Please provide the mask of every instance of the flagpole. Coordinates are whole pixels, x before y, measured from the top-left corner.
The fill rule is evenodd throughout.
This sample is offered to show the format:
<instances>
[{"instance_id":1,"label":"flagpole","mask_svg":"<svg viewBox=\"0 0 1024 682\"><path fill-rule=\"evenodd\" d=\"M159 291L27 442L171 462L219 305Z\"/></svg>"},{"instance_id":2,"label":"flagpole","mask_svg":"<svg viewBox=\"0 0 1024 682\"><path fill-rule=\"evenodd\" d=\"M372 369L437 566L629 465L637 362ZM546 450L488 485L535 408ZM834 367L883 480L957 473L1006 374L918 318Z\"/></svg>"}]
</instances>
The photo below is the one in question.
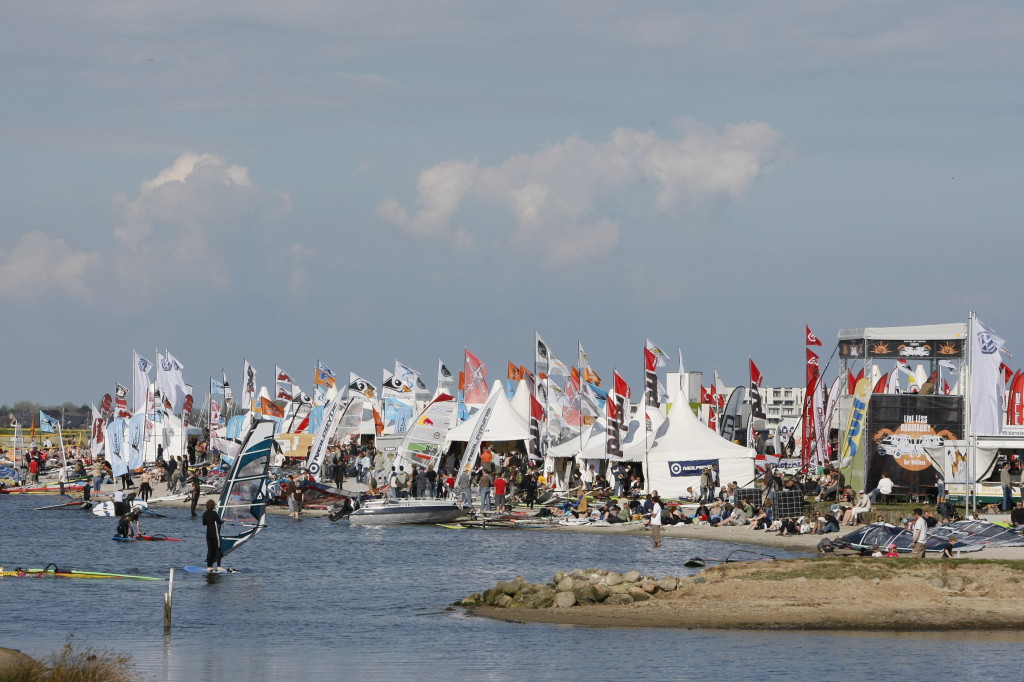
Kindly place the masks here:
<instances>
[{"instance_id":1,"label":"flagpole","mask_svg":"<svg viewBox=\"0 0 1024 682\"><path fill-rule=\"evenodd\" d=\"M972 309L969 313L967 359L967 381L964 387L965 391L965 414L968 456L967 474L968 480L965 484L965 513L971 509L971 503L972 497L976 509L975 471L976 463L977 439L973 432L971 401L973 390L973 356L974 334L976 314Z\"/></svg>"}]
</instances>

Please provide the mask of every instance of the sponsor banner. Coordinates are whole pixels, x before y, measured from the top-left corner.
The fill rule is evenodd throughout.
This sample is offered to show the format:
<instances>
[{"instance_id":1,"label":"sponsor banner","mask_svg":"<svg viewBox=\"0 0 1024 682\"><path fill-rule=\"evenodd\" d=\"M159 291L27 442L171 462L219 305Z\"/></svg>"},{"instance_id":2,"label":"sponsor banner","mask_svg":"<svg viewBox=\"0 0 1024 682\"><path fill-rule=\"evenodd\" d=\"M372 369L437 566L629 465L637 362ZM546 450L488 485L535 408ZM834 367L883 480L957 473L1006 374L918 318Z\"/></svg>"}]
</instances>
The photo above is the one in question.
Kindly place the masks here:
<instances>
[{"instance_id":1,"label":"sponsor banner","mask_svg":"<svg viewBox=\"0 0 1024 682\"><path fill-rule=\"evenodd\" d=\"M700 477L704 468L719 465L719 459L715 459L676 461L667 461L670 477Z\"/></svg>"},{"instance_id":2,"label":"sponsor banner","mask_svg":"<svg viewBox=\"0 0 1024 682\"><path fill-rule=\"evenodd\" d=\"M962 439L964 435L964 404L962 396L922 395L918 394L873 394L867 405L866 440L864 450L868 465L868 486L875 486L884 471L889 475L899 493L924 494L932 492L938 476L933 457L937 449L941 449L945 441Z\"/></svg>"},{"instance_id":3,"label":"sponsor banner","mask_svg":"<svg viewBox=\"0 0 1024 682\"><path fill-rule=\"evenodd\" d=\"M901 340L897 339L879 340L866 340L843 340L839 344L840 357L845 358L943 358L948 359L964 357L965 344L964 339L934 340Z\"/></svg>"}]
</instances>

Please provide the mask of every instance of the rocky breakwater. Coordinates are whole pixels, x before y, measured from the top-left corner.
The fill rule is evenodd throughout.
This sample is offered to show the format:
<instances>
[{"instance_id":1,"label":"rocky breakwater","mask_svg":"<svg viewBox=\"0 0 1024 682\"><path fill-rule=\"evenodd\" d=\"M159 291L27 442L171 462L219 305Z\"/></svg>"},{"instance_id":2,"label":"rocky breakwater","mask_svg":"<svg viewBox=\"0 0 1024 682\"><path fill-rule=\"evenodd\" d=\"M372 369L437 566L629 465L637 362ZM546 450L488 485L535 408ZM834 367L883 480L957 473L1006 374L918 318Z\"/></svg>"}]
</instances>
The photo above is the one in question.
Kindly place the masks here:
<instances>
[{"instance_id":1,"label":"rocky breakwater","mask_svg":"<svg viewBox=\"0 0 1024 682\"><path fill-rule=\"evenodd\" d=\"M466 608L491 607L503 609L534 609L565 608L598 604L625 605L646 601L675 591L687 583L703 582L704 578L698 577L682 579L670 576L657 579L651 576L643 576L637 570L621 573L593 568L556 573L551 582L544 584L531 583L521 577L500 581L492 588L482 593L473 593L455 604Z\"/></svg>"}]
</instances>

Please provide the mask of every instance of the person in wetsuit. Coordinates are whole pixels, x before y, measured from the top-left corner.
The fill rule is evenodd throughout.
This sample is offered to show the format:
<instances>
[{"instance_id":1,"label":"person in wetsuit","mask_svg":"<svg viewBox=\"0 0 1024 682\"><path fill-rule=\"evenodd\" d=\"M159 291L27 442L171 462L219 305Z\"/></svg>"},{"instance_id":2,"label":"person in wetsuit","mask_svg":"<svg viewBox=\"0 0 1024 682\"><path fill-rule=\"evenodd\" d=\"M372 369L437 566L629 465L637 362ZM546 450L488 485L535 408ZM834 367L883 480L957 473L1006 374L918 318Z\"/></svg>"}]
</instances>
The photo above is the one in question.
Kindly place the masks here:
<instances>
[{"instance_id":1,"label":"person in wetsuit","mask_svg":"<svg viewBox=\"0 0 1024 682\"><path fill-rule=\"evenodd\" d=\"M206 528L207 556L207 570L211 572L214 571L214 563L219 570L221 557L219 529L223 522L216 510L216 503L211 499L206 502L206 509L201 520Z\"/></svg>"}]
</instances>

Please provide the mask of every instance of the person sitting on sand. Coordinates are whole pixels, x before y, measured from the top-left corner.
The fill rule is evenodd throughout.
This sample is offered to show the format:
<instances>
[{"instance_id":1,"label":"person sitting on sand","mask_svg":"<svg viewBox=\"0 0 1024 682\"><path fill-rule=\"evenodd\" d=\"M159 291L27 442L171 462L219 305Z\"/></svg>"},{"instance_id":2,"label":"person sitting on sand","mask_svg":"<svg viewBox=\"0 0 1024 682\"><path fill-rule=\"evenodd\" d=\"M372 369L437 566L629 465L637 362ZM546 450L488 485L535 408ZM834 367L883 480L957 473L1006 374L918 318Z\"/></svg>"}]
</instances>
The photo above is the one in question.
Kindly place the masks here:
<instances>
[{"instance_id":1,"label":"person sitting on sand","mask_svg":"<svg viewBox=\"0 0 1024 682\"><path fill-rule=\"evenodd\" d=\"M780 526L777 534L778 536L791 535L800 535L800 529L796 521L792 516L788 518L784 519L780 522Z\"/></svg>"},{"instance_id":2,"label":"person sitting on sand","mask_svg":"<svg viewBox=\"0 0 1024 682\"><path fill-rule=\"evenodd\" d=\"M830 510L826 515L823 516L819 513L815 523L815 534L825 534L833 532L839 532L840 530L837 519Z\"/></svg>"},{"instance_id":3,"label":"person sitting on sand","mask_svg":"<svg viewBox=\"0 0 1024 682\"><path fill-rule=\"evenodd\" d=\"M734 507L731 515L724 523L730 526L742 526L748 524L749 518L741 506Z\"/></svg>"}]
</instances>

